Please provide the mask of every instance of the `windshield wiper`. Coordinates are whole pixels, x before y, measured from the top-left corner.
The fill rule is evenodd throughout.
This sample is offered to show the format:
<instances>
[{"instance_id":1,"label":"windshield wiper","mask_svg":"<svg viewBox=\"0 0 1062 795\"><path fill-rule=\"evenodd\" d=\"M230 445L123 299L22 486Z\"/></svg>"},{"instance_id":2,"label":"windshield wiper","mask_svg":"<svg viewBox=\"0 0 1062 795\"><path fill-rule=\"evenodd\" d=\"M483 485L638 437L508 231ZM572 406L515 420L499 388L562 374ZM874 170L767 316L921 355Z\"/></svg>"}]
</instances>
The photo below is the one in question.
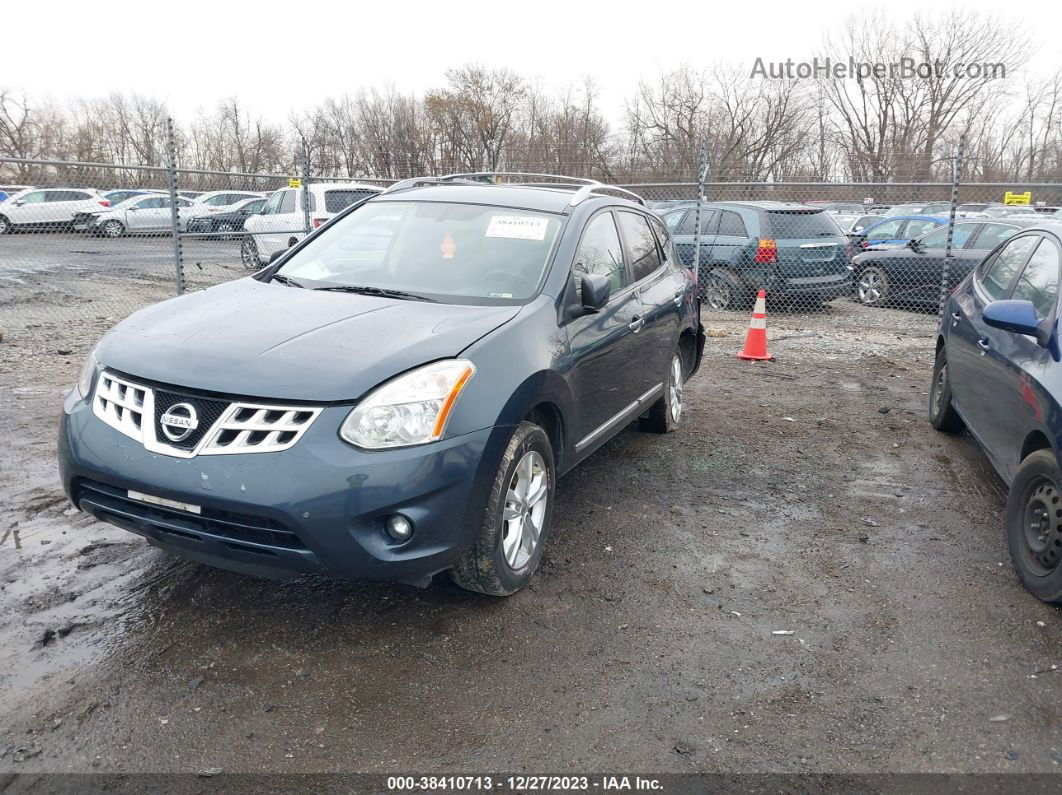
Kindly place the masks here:
<instances>
[{"instance_id":1,"label":"windshield wiper","mask_svg":"<svg viewBox=\"0 0 1062 795\"><path fill-rule=\"evenodd\" d=\"M334 285L313 289L324 291L346 292L405 300L411 300L432 302L436 300L425 296L398 290L358 285Z\"/></svg>"},{"instance_id":2,"label":"windshield wiper","mask_svg":"<svg viewBox=\"0 0 1062 795\"><path fill-rule=\"evenodd\" d=\"M271 281L276 281L287 286L299 288L304 288L304 285L288 277L278 273L274 273L270 278Z\"/></svg>"}]
</instances>

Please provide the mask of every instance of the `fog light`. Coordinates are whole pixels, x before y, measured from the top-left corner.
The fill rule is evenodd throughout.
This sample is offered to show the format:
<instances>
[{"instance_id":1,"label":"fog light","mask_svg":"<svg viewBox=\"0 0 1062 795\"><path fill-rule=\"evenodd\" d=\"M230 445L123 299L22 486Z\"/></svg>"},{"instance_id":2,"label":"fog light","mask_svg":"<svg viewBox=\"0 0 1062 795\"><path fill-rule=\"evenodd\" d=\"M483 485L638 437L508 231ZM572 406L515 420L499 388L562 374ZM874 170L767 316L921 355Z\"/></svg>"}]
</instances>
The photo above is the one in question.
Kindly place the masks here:
<instances>
[{"instance_id":1,"label":"fog light","mask_svg":"<svg viewBox=\"0 0 1062 795\"><path fill-rule=\"evenodd\" d=\"M407 540L411 537L413 530L413 524L408 518L400 514L395 514L388 517L385 524L388 534L396 541L403 542Z\"/></svg>"}]
</instances>

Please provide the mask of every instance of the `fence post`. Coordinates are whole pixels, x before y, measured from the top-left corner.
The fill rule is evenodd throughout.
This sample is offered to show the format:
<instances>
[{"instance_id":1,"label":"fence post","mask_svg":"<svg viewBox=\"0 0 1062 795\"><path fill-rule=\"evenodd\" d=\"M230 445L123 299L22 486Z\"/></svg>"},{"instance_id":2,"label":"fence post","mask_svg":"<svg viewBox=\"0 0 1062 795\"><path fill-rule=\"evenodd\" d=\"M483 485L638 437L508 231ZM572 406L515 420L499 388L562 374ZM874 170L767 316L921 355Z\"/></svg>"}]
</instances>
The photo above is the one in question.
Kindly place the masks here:
<instances>
[{"instance_id":1,"label":"fence post","mask_svg":"<svg viewBox=\"0 0 1062 795\"><path fill-rule=\"evenodd\" d=\"M311 234L311 221L309 187L310 160L308 145L303 137L302 144L302 201L304 213L304 228L307 235Z\"/></svg>"},{"instance_id":2,"label":"fence post","mask_svg":"<svg viewBox=\"0 0 1062 795\"><path fill-rule=\"evenodd\" d=\"M941 286L938 307L938 316L942 315L947 298L950 281L950 269L952 258L953 237L956 215L958 192L966 138L966 134L962 133L959 139L957 153L952 160L952 178L951 201L946 241L944 262L942 267Z\"/></svg>"},{"instance_id":3,"label":"fence post","mask_svg":"<svg viewBox=\"0 0 1062 795\"><path fill-rule=\"evenodd\" d=\"M166 125L167 135L167 170L171 215L171 228L175 269L175 283L177 295L181 295L184 290L184 280L179 215L179 209L177 201L177 179L176 150L174 128L172 117L167 117Z\"/></svg>"},{"instance_id":4,"label":"fence post","mask_svg":"<svg viewBox=\"0 0 1062 795\"><path fill-rule=\"evenodd\" d=\"M693 268L694 277L699 281L700 277L699 265L700 255L701 221L702 204L705 198L705 188L708 166L708 152L707 139L701 143L698 172L698 192L695 216ZM703 296L704 286L699 286L698 292Z\"/></svg>"}]
</instances>

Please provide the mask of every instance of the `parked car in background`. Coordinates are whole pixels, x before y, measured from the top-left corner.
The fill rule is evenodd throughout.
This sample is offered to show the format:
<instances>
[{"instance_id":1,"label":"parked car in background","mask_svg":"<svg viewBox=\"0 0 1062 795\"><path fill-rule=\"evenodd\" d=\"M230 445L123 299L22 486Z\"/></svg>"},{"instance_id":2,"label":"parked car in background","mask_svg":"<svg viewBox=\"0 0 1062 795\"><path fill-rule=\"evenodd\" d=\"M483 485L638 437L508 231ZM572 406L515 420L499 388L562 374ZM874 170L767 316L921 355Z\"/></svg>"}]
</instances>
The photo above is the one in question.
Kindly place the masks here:
<instances>
[{"instance_id":1,"label":"parked car in background","mask_svg":"<svg viewBox=\"0 0 1062 795\"><path fill-rule=\"evenodd\" d=\"M1011 560L1024 586L1036 597L1048 603L1062 604L1062 475L1058 456L1062 445L1062 368L1058 322L1062 245L1058 225L1024 229L993 250L948 299L939 326L929 404L929 420L936 429L953 433L967 427L1009 489L1006 508L1006 534Z\"/></svg>"},{"instance_id":2,"label":"parked car in background","mask_svg":"<svg viewBox=\"0 0 1062 795\"><path fill-rule=\"evenodd\" d=\"M974 216L984 213L985 209L990 206L989 203L964 203L956 206L956 218L964 218Z\"/></svg>"},{"instance_id":3,"label":"parked car in background","mask_svg":"<svg viewBox=\"0 0 1062 795\"><path fill-rule=\"evenodd\" d=\"M179 196L190 199L195 199L202 195L205 192L199 191L180 190L176 192Z\"/></svg>"},{"instance_id":4,"label":"parked car in background","mask_svg":"<svg viewBox=\"0 0 1062 795\"><path fill-rule=\"evenodd\" d=\"M907 203L894 205L884 212L885 217L910 216L920 215L925 216L944 214L949 214L951 206L949 202L921 202L917 203Z\"/></svg>"},{"instance_id":5,"label":"parked car in background","mask_svg":"<svg viewBox=\"0 0 1062 795\"><path fill-rule=\"evenodd\" d=\"M856 235L869 227L882 221L883 216L879 214L863 214L854 220L845 232L850 235Z\"/></svg>"},{"instance_id":6,"label":"parked car in background","mask_svg":"<svg viewBox=\"0 0 1062 795\"><path fill-rule=\"evenodd\" d=\"M264 194L255 192L231 190L227 191L214 191L202 193L194 198L191 206L188 210L181 213L182 221L186 222L197 217L219 213L224 213L233 211L237 205L249 199L262 198Z\"/></svg>"},{"instance_id":7,"label":"parked car in background","mask_svg":"<svg viewBox=\"0 0 1062 795\"><path fill-rule=\"evenodd\" d=\"M828 212L804 204L772 202L719 202L702 204L699 276L706 304L716 310L750 307L757 289L765 289L771 299L799 297L806 302L823 302L851 292L851 277L848 265L848 241ZM687 267L693 267L695 208L678 208L665 214L664 223L672 231L679 257Z\"/></svg>"},{"instance_id":8,"label":"parked car in background","mask_svg":"<svg viewBox=\"0 0 1062 795\"><path fill-rule=\"evenodd\" d=\"M696 204L696 199L676 199L674 200L665 200L647 201L646 206L660 214L675 207Z\"/></svg>"},{"instance_id":9,"label":"parked car in background","mask_svg":"<svg viewBox=\"0 0 1062 795\"><path fill-rule=\"evenodd\" d=\"M910 242L902 248L861 253L853 258L857 299L866 306L878 306L892 302L906 304L936 305L939 301L944 266L948 230L945 224ZM1025 221L1007 219L1003 221L974 220L956 223L954 228L952 254L948 267L948 281L944 289L952 291L989 252L1009 237L1026 228L1040 224L1040 220Z\"/></svg>"},{"instance_id":10,"label":"parked car in background","mask_svg":"<svg viewBox=\"0 0 1062 795\"><path fill-rule=\"evenodd\" d=\"M250 234L244 236L241 248L241 259L246 268L257 269L274 254L293 246L306 236L307 211L305 202L308 194L310 230L317 229L347 207L379 193L383 190L378 186L354 183L311 183L308 188L287 188L276 191L267 200L260 214L249 216L245 221L244 230Z\"/></svg>"},{"instance_id":11,"label":"parked car in background","mask_svg":"<svg viewBox=\"0 0 1062 795\"><path fill-rule=\"evenodd\" d=\"M843 214L829 213L840 230L847 235L852 231L854 225L862 218L867 216L852 214Z\"/></svg>"},{"instance_id":12,"label":"parked car in background","mask_svg":"<svg viewBox=\"0 0 1062 795\"><path fill-rule=\"evenodd\" d=\"M1018 215L1028 214L1034 212L1034 208L1028 205L1014 205L992 204L986 207L983 212L986 217L993 218L1000 218Z\"/></svg>"},{"instance_id":13,"label":"parked car in background","mask_svg":"<svg viewBox=\"0 0 1062 795\"><path fill-rule=\"evenodd\" d=\"M639 203L595 183L573 188L421 180L406 181L351 208L260 273L144 308L108 332L87 360L79 383L65 398L59 445L60 475L67 494L79 509L138 534L166 551L223 568L282 577L314 572L343 578L396 580L422 585L446 570L460 587L496 596L510 595L530 582L549 539L557 479L637 419L647 432L671 432L685 419L684 384L699 367L704 339L693 277L678 261L660 219Z\"/></svg>"},{"instance_id":14,"label":"parked car in background","mask_svg":"<svg viewBox=\"0 0 1062 795\"><path fill-rule=\"evenodd\" d=\"M186 226L188 232L211 233L235 233L243 230L245 222L248 217L261 213L267 201L265 197L246 199L236 204L231 211L194 217L188 220Z\"/></svg>"},{"instance_id":15,"label":"parked car in background","mask_svg":"<svg viewBox=\"0 0 1062 795\"><path fill-rule=\"evenodd\" d=\"M134 196L115 206L99 212L80 213L75 217L74 228L111 238L116 238L131 234L149 234L172 233L172 220L171 201L168 194L150 194ZM192 201L178 196L177 203L180 209L190 208Z\"/></svg>"},{"instance_id":16,"label":"parked car in background","mask_svg":"<svg viewBox=\"0 0 1062 795\"><path fill-rule=\"evenodd\" d=\"M836 202L811 200L803 203L809 205L833 214L860 215L865 213L865 208L862 203L854 202Z\"/></svg>"},{"instance_id":17,"label":"parked car in background","mask_svg":"<svg viewBox=\"0 0 1062 795\"><path fill-rule=\"evenodd\" d=\"M109 204L102 194L93 189L83 188L49 188L45 189L28 189L10 196L0 207L0 235L19 229L65 230L71 228L75 214L107 208Z\"/></svg>"},{"instance_id":18,"label":"parked car in background","mask_svg":"<svg viewBox=\"0 0 1062 795\"><path fill-rule=\"evenodd\" d=\"M905 246L911 240L921 236L934 228L948 223L948 219L940 216L918 216L887 217L877 219L877 222L866 226L860 231L851 236L853 249L856 253L869 249L880 250Z\"/></svg>"},{"instance_id":19,"label":"parked car in background","mask_svg":"<svg viewBox=\"0 0 1062 795\"><path fill-rule=\"evenodd\" d=\"M0 198L0 203L6 198L23 191L28 190L34 186L22 185L13 185L9 184L7 185L0 185L0 193L4 194L4 198Z\"/></svg>"},{"instance_id":20,"label":"parked car in background","mask_svg":"<svg viewBox=\"0 0 1062 795\"><path fill-rule=\"evenodd\" d=\"M104 198L109 202L112 207L124 201L135 196L142 195L152 195L163 194L165 191L146 189L116 189L104 193Z\"/></svg>"}]
</instances>

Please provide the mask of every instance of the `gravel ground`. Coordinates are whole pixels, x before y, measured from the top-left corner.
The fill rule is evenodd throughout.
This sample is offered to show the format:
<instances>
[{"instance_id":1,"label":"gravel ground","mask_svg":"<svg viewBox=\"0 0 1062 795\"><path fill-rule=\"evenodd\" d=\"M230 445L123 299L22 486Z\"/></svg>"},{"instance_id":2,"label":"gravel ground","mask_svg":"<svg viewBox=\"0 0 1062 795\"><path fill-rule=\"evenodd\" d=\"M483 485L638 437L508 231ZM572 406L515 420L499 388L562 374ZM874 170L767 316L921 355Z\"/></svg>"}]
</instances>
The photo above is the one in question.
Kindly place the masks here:
<instances>
[{"instance_id":1,"label":"gravel ground","mask_svg":"<svg viewBox=\"0 0 1062 795\"><path fill-rule=\"evenodd\" d=\"M747 318L711 317L703 369L690 383L684 427L663 438L629 428L558 484L554 534L532 587L505 601L470 595L440 577L427 589L307 578L281 584L214 570L168 557L130 534L92 521L66 504L57 483L54 442L63 389L75 379L80 358L115 317L91 309L69 324L42 310L27 282L4 291L8 331L0 347L0 431L6 441L0 510L0 772L73 771L373 772L527 770L886 772L906 771L1057 772L1062 761L1062 616L1024 592L1009 565L1002 529L1004 489L970 438L936 434L924 420L933 324L930 316L890 311L869 312L844 301L813 315L771 313L772 364L749 364L736 360ZM149 298L131 288L129 302Z\"/></svg>"}]
</instances>

